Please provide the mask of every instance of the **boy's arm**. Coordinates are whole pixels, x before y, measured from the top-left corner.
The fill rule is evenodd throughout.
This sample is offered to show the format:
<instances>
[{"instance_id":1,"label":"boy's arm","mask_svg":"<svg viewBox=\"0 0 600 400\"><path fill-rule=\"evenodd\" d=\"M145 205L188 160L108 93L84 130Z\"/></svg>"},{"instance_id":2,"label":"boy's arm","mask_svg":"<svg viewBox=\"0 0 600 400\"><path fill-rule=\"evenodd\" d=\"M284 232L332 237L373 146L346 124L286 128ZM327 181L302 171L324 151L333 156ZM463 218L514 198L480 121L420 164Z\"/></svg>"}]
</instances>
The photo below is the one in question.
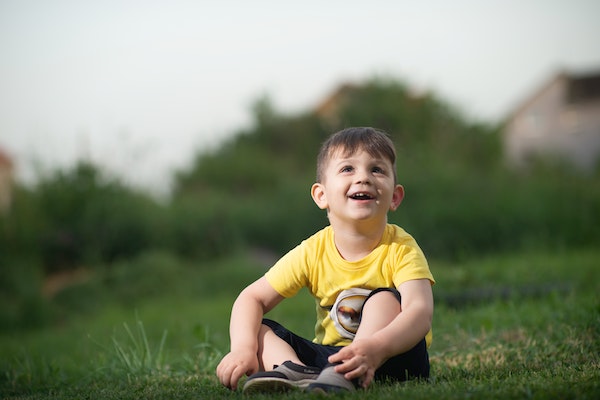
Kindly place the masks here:
<instances>
[{"instance_id":1,"label":"boy's arm","mask_svg":"<svg viewBox=\"0 0 600 400\"><path fill-rule=\"evenodd\" d=\"M336 368L337 372L345 373L347 379L361 378L363 385L368 386L372 379L375 371L381 364L391 357L408 351L424 338L431 328L434 304L431 283L427 278L403 282L398 288L402 297L402 309L399 315L385 327L367 338L355 341L329 358L329 362L345 362Z\"/></svg>"},{"instance_id":2,"label":"boy's arm","mask_svg":"<svg viewBox=\"0 0 600 400\"><path fill-rule=\"evenodd\" d=\"M239 379L244 375L249 375L258 371L259 363L257 356L258 348L258 334L263 316L280 302L284 298L267 282L266 278L262 277L244 289L237 298L232 308L230 323L230 340L231 344L230 351L221 361L217 368L217 375L223 385L236 390Z\"/></svg>"},{"instance_id":3,"label":"boy's arm","mask_svg":"<svg viewBox=\"0 0 600 400\"><path fill-rule=\"evenodd\" d=\"M422 340L432 327L434 304L431 282L427 279L419 279L417 280L410 280L401 284L398 289L402 297L402 312L384 329L378 332L378 339L385 344L385 348L388 358L398 354L404 353L414 347L418 342Z\"/></svg>"}]
</instances>

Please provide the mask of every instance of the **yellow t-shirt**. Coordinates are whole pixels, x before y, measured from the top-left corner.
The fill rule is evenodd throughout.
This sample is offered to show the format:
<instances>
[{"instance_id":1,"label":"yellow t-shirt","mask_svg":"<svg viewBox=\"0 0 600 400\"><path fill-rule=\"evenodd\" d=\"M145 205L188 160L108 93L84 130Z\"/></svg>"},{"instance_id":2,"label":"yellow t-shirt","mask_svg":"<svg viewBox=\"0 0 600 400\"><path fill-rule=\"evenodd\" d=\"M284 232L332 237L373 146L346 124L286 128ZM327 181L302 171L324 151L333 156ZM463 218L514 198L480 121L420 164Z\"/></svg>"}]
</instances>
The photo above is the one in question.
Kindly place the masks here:
<instances>
[{"instance_id":1,"label":"yellow t-shirt","mask_svg":"<svg viewBox=\"0 0 600 400\"><path fill-rule=\"evenodd\" d=\"M422 251L412 236L396 225L388 224L378 246L368 255L359 261L351 262L344 260L336 249L333 229L328 226L307 239L280 259L265 275L266 279L278 293L285 297L293 297L302 287L306 287L316 300L317 319L314 342L326 345L342 346L351 343L355 327L351 327L362 307L362 303L368 291L381 287L396 288L405 281L419 279L429 279L432 284L435 282ZM431 341L431 331L426 337L428 345Z\"/></svg>"}]
</instances>

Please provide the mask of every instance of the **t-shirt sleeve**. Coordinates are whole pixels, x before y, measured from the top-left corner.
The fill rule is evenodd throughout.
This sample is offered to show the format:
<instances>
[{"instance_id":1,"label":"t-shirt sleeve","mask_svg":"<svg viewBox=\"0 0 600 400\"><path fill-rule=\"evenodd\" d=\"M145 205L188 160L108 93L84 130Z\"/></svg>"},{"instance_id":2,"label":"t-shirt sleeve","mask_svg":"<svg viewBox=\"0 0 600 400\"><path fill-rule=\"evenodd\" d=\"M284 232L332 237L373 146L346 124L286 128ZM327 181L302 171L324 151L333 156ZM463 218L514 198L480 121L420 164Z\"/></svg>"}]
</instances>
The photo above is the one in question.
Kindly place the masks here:
<instances>
[{"instance_id":1,"label":"t-shirt sleeve","mask_svg":"<svg viewBox=\"0 0 600 400\"><path fill-rule=\"evenodd\" d=\"M265 274L266 279L277 292L284 297L288 298L294 296L302 288L307 285L307 267L309 263L308 254L305 244L302 243L290 251L275 263Z\"/></svg>"},{"instance_id":2,"label":"t-shirt sleeve","mask_svg":"<svg viewBox=\"0 0 600 400\"><path fill-rule=\"evenodd\" d=\"M414 240L409 240L408 242L399 246L398 251L393 254L394 258L391 263L393 267L393 277L394 285L397 287L404 282L411 280L422 279L429 279L432 285L436 282L430 270L426 257L420 248Z\"/></svg>"}]
</instances>

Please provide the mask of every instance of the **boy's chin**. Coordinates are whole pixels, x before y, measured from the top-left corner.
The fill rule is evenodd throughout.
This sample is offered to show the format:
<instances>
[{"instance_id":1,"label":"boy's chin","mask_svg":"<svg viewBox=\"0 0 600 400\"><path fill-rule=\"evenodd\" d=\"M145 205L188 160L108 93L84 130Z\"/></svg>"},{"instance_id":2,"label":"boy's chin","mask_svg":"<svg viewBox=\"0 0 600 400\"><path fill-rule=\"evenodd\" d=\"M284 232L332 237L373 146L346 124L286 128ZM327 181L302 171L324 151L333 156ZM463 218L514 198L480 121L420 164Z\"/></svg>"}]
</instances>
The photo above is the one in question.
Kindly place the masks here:
<instances>
[{"instance_id":1,"label":"boy's chin","mask_svg":"<svg viewBox=\"0 0 600 400\"><path fill-rule=\"evenodd\" d=\"M352 214L348 216L348 219L357 223L368 223L377 222L382 220L386 220L385 216L384 218L374 213L370 212L368 213L352 213Z\"/></svg>"}]
</instances>

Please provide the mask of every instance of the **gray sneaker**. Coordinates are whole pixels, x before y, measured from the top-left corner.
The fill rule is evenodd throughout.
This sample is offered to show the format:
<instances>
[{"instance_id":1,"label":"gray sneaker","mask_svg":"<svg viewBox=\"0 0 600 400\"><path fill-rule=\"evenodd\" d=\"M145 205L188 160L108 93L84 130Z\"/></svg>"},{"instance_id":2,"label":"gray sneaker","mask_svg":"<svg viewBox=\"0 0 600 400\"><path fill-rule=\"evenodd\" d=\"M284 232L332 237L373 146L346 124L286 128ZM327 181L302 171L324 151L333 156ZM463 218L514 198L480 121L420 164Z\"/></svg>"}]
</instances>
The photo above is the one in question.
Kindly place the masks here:
<instances>
[{"instance_id":1,"label":"gray sneaker","mask_svg":"<svg viewBox=\"0 0 600 400\"><path fill-rule=\"evenodd\" d=\"M340 392L352 392L356 391L355 384L351 381L344 378L343 374L335 372L334 367L335 369L336 364L328 364L322 371L318 378L306 388L306 392L317 393Z\"/></svg>"},{"instance_id":2,"label":"gray sneaker","mask_svg":"<svg viewBox=\"0 0 600 400\"><path fill-rule=\"evenodd\" d=\"M295 389L304 389L319 376L321 370L317 368L304 366L296 364L290 361L286 361L281 365L277 366L271 371L258 372L250 376L243 387L242 392L246 394L259 393L284 392Z\"/></svg>"}]
</instances>

